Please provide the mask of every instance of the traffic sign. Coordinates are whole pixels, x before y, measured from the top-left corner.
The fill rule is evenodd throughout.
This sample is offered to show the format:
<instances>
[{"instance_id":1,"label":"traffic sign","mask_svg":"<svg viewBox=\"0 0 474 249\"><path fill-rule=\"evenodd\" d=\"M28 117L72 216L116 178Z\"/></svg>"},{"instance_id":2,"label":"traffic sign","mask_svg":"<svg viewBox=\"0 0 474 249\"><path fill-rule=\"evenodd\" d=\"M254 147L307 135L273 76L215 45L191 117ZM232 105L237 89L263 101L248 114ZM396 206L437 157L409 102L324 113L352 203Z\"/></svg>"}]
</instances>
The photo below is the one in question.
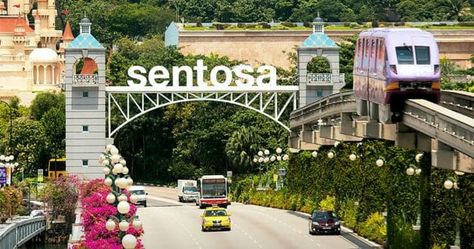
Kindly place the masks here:
<instances>
[{"instance_id":1,"label":"traffic sign","mask_svg":"<svg viewBox=\"0 0 474 249\"><path fill-rule=\"evenodd\" d=\"M39 182L43 182L43 169L38 169L38 173L37 180Z\"/></svg>"}]
</instances>

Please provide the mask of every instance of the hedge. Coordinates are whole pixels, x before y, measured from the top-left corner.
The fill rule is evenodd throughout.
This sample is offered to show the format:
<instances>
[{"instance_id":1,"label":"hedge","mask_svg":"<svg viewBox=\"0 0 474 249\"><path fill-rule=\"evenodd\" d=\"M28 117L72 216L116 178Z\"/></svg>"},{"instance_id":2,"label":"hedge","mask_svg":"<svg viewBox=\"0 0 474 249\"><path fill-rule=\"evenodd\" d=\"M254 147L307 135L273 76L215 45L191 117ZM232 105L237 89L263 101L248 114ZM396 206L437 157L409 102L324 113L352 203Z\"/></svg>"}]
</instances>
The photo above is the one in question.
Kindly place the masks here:
<instances>
[{"instance_id":1,"label":"hedge","mask_svg":"<svg viewBox=\"0 0 474 249\"><path fill-rule=\"evenodd\" d=\"M252 176L234 181L232 189L235 199L242 202L285 209L302 211L308 213L317 208L327 207L332 201L336 211L341 217L346 225L362 235L393 248L424 248L441 247L454 244L456 217L461 217L461 240L463 248L474 248L474 184L472 175L463 175L458 181L460 186L458 199L454 198L454 190L443 189L443 182L454 175L452 171L431 168L430 156L424 156L419 164L415 161L416 151L399 148L389 142L365 141L360 145L353 143L342 143L336 147L322 147L315 159L309 151L291 155L284 189L277 191L255 191L256 183L260 180L259 176ZM407 168L416 165L423 170L420 175L409 176L405 173ZM416 221L420 212L422 228L419 232L413 230L412 226ZM384 159L384 164L381 168L375 165L376 159ZM328 151L333 151L336 156L330 160L327 156ZM353 161L349 160L349 154L357 154L357 159Z\"/></svg>"}]
</instances>

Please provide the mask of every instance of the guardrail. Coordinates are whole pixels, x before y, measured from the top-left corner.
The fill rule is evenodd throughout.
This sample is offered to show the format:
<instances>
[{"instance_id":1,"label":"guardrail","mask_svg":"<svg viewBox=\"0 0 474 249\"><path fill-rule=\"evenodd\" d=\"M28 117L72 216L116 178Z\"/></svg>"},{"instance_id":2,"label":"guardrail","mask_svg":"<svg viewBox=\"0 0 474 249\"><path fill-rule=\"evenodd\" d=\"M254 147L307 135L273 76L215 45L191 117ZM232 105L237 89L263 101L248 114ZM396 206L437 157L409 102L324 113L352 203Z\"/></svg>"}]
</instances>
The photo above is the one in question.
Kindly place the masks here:
<instances>
[{"instance_id":1,"label":"guardrail","mask_svg":"<svg viewBox=\"0 0 474 249\"><path fill-rule=\"evenodd\" d=\"M18 221L13 223L9 225L3 229L0 229L0 249L14 249L19 247L31 239L45 230L46 226L46 220L44 216L31 218L28 217L22 220L20 216Z\"/></svg>"},{"instance_id":2,"label":"guardrail","mask_svg":"<svg viewBox=\"0 0 474 249\"><path fill-rule=\"evenodd\" d=\"M347 92L343 92L330 95L317 101L296 110L291 113L290 118L290 128L297 127L301 125L316 122L318 119L331 116L338 115L343 112L356 112L355 97L352 91Z\"/></svg>"},{"instance_id":3,"label":"guardrail","mask_svg":"<svg viewBox=\"0 0 474 249\"><path fill-rule=\"evenodd\" d=\"M435 138L447 145L473 158L474 158L474 119L458 113L441 106L422 99L407 100L404 114L403 123L408 126L433 138Z\"/></svg>"},{"instance_id":4,"label":"guardrail","mask_svg":"<svg viewBox=\"0 0 474 249\"><path fill-rule=\"evenodd\" d=\"M474 118L474 93L459 91L442 91L440 103L443 106L449 109L453 110L469 117Z\"/></svg>"}]
</instances>

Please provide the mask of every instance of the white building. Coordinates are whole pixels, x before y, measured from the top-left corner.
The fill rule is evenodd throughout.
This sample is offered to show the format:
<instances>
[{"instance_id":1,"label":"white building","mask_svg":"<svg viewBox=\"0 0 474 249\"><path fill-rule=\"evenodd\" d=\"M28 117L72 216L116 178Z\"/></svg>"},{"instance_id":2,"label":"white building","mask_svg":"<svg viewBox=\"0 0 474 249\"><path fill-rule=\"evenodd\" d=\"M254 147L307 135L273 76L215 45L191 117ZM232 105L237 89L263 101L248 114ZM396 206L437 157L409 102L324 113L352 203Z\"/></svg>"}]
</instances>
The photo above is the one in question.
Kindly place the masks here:
<instances>
[{"instance_id":1,"label":"white building","mask_svg":"<svg viewBox=\"0 0 474 249\"><path fill-rule=\"evenodd\" d=\"M58 91L62 88L60 84L62 79L64 64L64 49L74 38L68 21L64 32L55 29L55 22L57 14L54 0L36 0L37 4L37 9L31 10L35 1L29 0L6 0L6 4L0 0L0 99L8 99L14 96L18 96L24 104L29 104L34 97L36 92L41 91ZM29 24L26 15L31 12L34 17L34 24Z\"/></svg>"}]
</instances>

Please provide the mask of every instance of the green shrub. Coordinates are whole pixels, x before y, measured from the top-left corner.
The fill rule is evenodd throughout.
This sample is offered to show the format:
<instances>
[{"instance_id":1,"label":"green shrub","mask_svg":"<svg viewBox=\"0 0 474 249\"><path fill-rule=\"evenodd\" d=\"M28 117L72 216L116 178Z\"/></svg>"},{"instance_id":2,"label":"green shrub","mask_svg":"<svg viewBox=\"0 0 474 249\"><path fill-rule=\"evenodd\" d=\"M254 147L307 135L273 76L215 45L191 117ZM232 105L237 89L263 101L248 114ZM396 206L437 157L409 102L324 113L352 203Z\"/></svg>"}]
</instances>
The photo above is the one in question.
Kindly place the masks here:
<instances>
[{"instance_id":1,"label":"green shrub","mask_svg":"<svg viewBox=\"0 0 474 249\"><path fill-rule=\"evenodd\" d=\"M326 210L335 210L335 207L336 197L330 196L329 195L324 198L326 199L321 200L319 204L319 209Z\"/></svg>"},{"instance_id":2,"label":"green shrub","mask_svg":"<svg viewBox=\"0 0 474 249\"><path fill-rule=\"evenodd\" d=\"M470 27L474 27L474 21L468 21L466 22L462 22L457 25L461 26Z\"/></svg>"},{"instance_id":3,"label":"green shrub","mask_svg":"<svg viewBox=\"0 0 474 249\"><path fill-rule=\"evenodd\" d=\"M271 29L271 25L268 23L265 22L263 23L258 24L264 29Z\"/></svg>"},{"instance_id":4,"label":"green shrub","mask_svg":"<svg viewBox=\"0 0 474 249\"><path fill-rule=\"evenodd\" d=\"M282 22L281 25L287 27L296 27L297 25L295 23L289 22Z\"/></svg>"},{"instance_id":5,"label":"green shrub","mask_svg":"<svg viewBox=\"0 0 474 249\"><path fill-rule=\"evenodd\" d=\"M302 212L311 214L310 213L317 208L317 204L314 200L310 198L306 198L304 201L304 205L300 208L301 213Z\"/></svg>"},{"instance_id":6,"label":"green shrub","mask_svg":"<svg viewBox=\"0 0 474 249\"><path fill-rule=\"evenodd\" d=\"M340 209L338 213L341 218L344 222L344 225L353 229L355 229L357 225L357 212L358 206L357 206L355 201L351 199L349 199L341 204Z\"/></svg>"},{"instance_id":7,"label":"green shrub","mask_svg":"<svg viewBox=\"0 0 474 249\"><path fill-rule=\"evenodd\" d=\"M395 226L393 239L390 243L391 248L396 249L416 249L420 248L420 238L419 233L413 230L411 225L403 218L397 218L395 222Z\"/></svg>"},{"instance_id":8,"label":"green shrub","mask_svg":"<svg viewBox=\"0 0 474 249\"><path fill-rule=\"evenodd\" d=\"M374 213L370 215L366 221L362 222L360 226L359 225L358 233L362 236L369 239L377 242L378 243L383 244L386 239L387 231L384 217L379 213Z\"/></svg>"},{"instance_id":9,"label":"green shrub","mask_svg":"<svg viewBox=\"0 0 474 249\"><path fill-rule=\"evenodd\" d=\"M435 243L432 247L432 249L443 249L447 248L447 245L445 244L439 244Z\"/></svg>"}]
</instances>

